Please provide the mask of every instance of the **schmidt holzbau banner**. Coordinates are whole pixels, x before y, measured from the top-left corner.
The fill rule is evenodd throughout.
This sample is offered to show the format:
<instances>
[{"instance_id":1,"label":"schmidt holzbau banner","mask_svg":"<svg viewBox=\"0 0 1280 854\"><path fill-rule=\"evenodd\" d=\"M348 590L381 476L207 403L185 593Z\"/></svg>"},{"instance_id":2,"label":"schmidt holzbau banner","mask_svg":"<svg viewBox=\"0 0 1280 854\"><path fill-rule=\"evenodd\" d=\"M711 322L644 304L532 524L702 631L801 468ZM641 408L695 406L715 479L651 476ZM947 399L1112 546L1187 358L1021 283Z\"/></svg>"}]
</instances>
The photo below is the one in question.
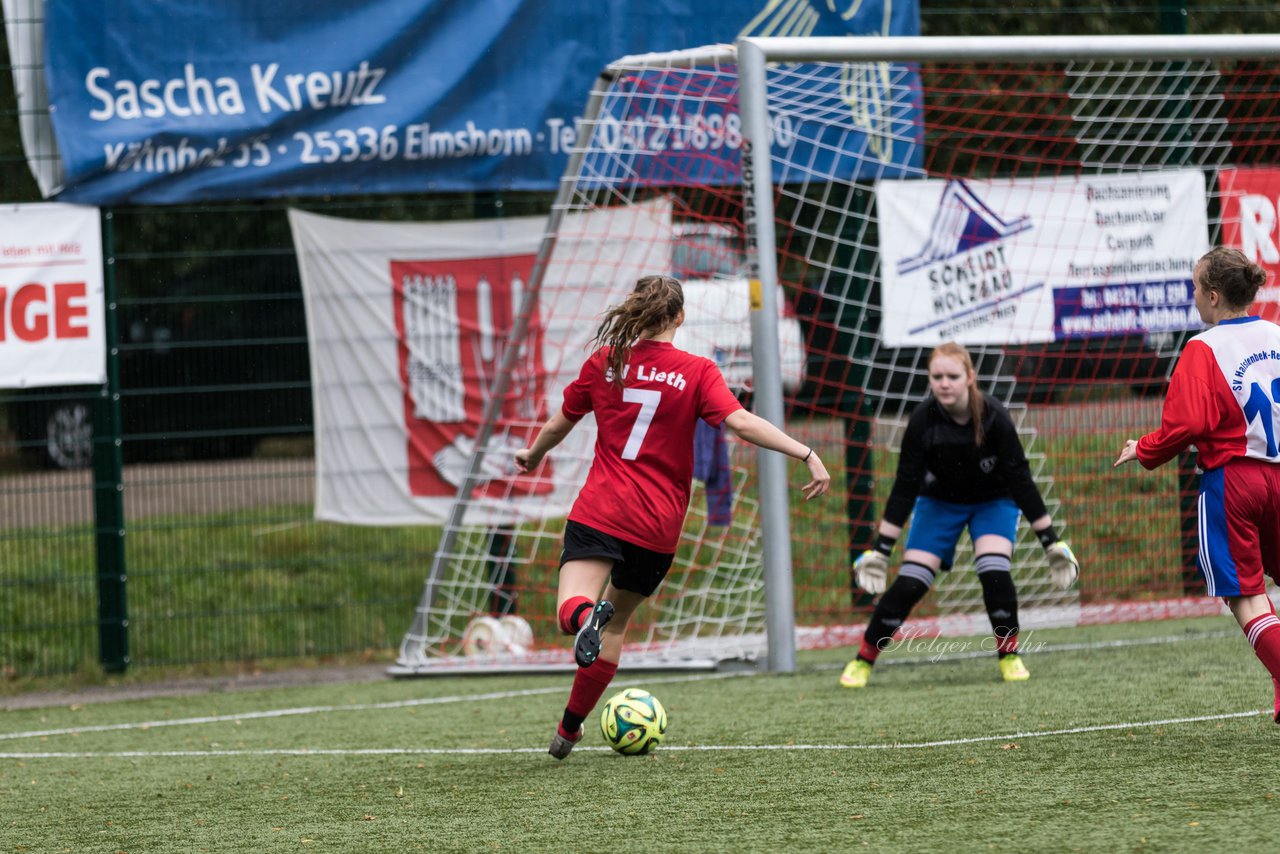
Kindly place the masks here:
<instances>
[{"instance_id":1,"label":"schmidt holzbau banner","mask_svg":"<svg viewBox=\"0 0 1280 854\"><path fill-rule=\"evenodd\" d=\"M99 211L95 207L52 204L0 205L0 387L13 388L40 386L102 384L105 380L105 345L102 261Z\"/></svg>"},{"instance_id":2,"label":"schmidt holzbau banner","mask_svg":"<svg viewBox=\"0 0 1280 854\"><path fill-rule=\"evenodd\" d=\"M883 341L889 346L933 346L950 339L969 344L1045 342L1123 334L1148 334L1200 328L1201 322L1193 301L1192 269L1197 258L1209 248L1206 209L1206 177L1199 169L1030 179L882 181L877 184L882 260Z\"/></svg>"}]
</instances>

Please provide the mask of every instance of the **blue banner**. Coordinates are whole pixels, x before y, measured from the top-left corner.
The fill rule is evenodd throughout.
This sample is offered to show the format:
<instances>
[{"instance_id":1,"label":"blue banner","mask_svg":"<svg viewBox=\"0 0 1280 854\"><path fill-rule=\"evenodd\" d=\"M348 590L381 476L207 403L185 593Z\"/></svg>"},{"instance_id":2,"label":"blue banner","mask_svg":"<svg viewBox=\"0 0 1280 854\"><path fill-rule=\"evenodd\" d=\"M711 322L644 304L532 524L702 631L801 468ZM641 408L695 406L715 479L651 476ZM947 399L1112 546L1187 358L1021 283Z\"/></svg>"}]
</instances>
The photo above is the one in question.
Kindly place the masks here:
<instances>
[{"instance_id":1,"label":"blue banner","mask_svg":"<svg viewBox=\"0 0 1280 854\"><path fill-rule=\"evenodd\" d=\"M621 56L732 41L742 35L917 35L919 1L858 3L851 0L661 0L645 4L615 0L489 0L479 3L450 0L310 0L306 3L217 2L118 0L110 3L46 3L46 66L51 117L66 175L58 200L103 205L286 196L493 190L547 190L558 184L589 89L604 66Z\"/></svg>"},{"instance_id":2,"label":"blue banner","mask_svg":"<svg viewBox=\"0 0 1280 854\"><path fill-rule=\"evenodd\" d=\"M1192 278L1129 282L1117 285L1100 285L1080 287L1061 287L1054 290L1055 340L1076 339L1130 333L1148 334L1201 328L1202 322L1194 303L1194 283Z\"/></svg>"},{"instance_id":3,"label":"blue banner","mask_svg":"<svg viewBox=\"0 0 1280 854\"><path fill-rule=\"evenodd\" d=\"M776 162L794 167L773 176L783 182L816 175L838 180L924 177L921 159L923 133L919 78L914 66L900 65L881 77L876 62L851 65L790 63L767 72L772 154ZM737 78L701 68L674 67L622 74L608 91L579 178L581 186L595 187L612 184L729 186L740 183L744 137L738 106ZM851 110L852 103L863 105L860 111Z\"/></svg>"}]
</instances>

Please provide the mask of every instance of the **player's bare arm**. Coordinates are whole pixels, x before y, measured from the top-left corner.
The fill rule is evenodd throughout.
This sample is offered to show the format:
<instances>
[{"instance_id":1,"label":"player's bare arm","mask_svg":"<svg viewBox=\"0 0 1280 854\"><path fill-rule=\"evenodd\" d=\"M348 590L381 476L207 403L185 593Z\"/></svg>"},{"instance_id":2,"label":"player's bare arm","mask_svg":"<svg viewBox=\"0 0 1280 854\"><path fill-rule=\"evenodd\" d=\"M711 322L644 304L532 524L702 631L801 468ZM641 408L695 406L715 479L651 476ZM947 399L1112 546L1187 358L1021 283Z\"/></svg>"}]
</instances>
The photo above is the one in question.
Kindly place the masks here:
<instances>
[{"instance_id":1,"label":"player's bare arm","mask_svg":"<svg viewBox=\"0 0 1280 854\"><path fill-rule=\"evenodd\" d=\"M725 418L725 423L739 438L761 447L779 452L805 463L809 469L810 479L801 489L807 501L826 493L830 485L830 476L818 454L810 447L792 438L768 421L742 408L732 413Z\"/></svg>"},{"instance_id":2,"label":"player's bare arm","mask_svg":"<svg viewBox=\"0 0 1280 854\"><path fill-rule=\"evenodd\" d=\"M558 445L573 429L574 423L565 416L560 409L543 425L531 446L515 452L515 465L518 472L527 473L539 465L546 453Z\"/></svg>"}]
</instances>

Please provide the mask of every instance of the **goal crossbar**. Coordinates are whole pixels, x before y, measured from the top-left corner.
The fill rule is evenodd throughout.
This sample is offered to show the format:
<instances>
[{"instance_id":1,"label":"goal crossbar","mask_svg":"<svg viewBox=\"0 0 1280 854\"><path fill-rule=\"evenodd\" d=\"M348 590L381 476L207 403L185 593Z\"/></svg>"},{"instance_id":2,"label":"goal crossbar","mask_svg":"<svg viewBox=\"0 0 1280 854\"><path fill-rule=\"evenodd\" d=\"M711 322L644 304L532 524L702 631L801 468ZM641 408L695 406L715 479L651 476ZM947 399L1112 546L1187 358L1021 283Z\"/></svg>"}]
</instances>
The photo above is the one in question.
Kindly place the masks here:
<instances>
[{"instance_id":1,"label":"goal crossbar","mask_svg":"<svg viewBox=\"0 0 1280 854\"><path fill-rule=\"evenodd\" d=\"M761 51L767 62L910 61L918 60L1035 62L1115 59L1254 59L1275 57L1280 51L1280 34L1254 34L1250 35L1128 36L1081 36L813 37L809 38L753 37L739 40L738 47L748 45Z\"/></svg>"}]
</instances>

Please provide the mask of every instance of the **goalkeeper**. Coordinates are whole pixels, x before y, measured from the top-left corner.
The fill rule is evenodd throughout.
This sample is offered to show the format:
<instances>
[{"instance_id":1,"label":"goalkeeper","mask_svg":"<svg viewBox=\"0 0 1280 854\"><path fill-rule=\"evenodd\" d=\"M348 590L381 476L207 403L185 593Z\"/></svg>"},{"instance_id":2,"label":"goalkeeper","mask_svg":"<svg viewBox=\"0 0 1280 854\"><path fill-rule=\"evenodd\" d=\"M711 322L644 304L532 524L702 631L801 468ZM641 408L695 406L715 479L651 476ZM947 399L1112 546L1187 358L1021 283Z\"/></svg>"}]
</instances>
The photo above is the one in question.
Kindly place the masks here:
<instances>
[{"instance_id":1,"label":"goalkeeper","mask_svg":"<svg viewBox=\"0 0 1280 854\"><path fill-rule=\"evenodd\" d=\"M957 343L944 343L931 352L928 365L931 395L915 409L906 427L896 476L873 547L854 561L855 583L869 594L881 594L863 637L859 654L843 671L839 683L846 688L864 688L875 661L931 587L940 571L950 570L960 535L968 528L985 605L993 630L1000 672L1005 681L1025 681L1030 675L1018 652L1018 601L1010 565L1020 510L1026 516L1047 554L1053 583L1063 590L1073 585L1080 567L1069 546L1058 538L1044 502L1034 482L1017 432L1004 406L976 386L977 378L969 352ZM898 576L886 591L889 559L908 517L914 515Z\"/></svg>"}]
</instances>

